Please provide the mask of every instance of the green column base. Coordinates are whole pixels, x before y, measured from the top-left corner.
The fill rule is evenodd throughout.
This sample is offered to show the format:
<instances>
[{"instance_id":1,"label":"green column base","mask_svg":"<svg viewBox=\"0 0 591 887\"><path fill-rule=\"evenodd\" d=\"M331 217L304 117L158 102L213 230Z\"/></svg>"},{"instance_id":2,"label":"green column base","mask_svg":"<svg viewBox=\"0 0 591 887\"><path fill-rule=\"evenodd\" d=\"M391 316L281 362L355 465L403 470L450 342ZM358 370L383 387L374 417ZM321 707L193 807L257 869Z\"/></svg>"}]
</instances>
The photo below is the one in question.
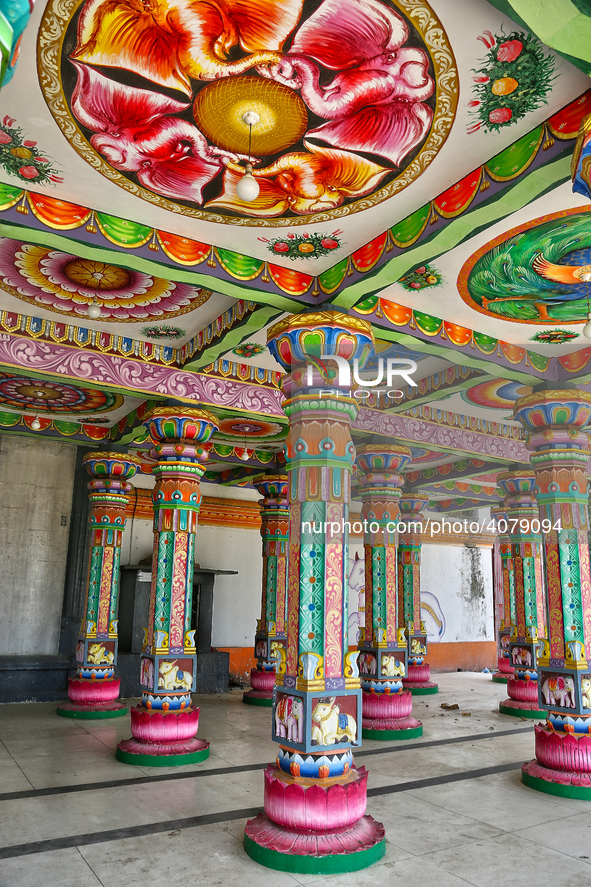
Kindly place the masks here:
<instances>
[{"instance_id":1,"label":"green column base","mask_svg":"<svg viewBox=\"0 0 591 887\"><path fill-rule=\"evenodd\" d=\"M591 801L591 787L577 786L547 781L538 777L535 777L527 773L522 770L521 776L523 784L536 790L548 794L574 799L578 799Z\"/></svg>"},{"instance_id":2,"label":"green column base","mask_svg":"<svg viewBox=\"0 0 591 887\"><path fill-rule=\"evenodd\" d=\"M438 684L433 687L414 687L410 688L411 692L413 696L438 694L439 690Z\"/></svg>"},{"instance_id":3,"label":"green column base","mask_svg":"<svg viewBox=\"0 0 591 887\"><path fill-rule=\"evenodd\" d=\"M116 752L116 759L124 763L143 766L163 767L174 766L181 766L186 764L197 763L206 760L209 756L209 747L196 752L174 755L151 755L138 753L138 754L127 752L118 748Z\"/></svg>"},{"instance_id":4,"label":"green column base","mask_svg":"<svg viewBox=\"0 0 591 887\"><path fill-rule=\"evenodd\" d=\"M500 683L507 684L507 679L508 678L495 675L492 676L492 681L495 682Z\"/></svg>"},{"instance_id":5,"label":"green column base","mask_svg":"<svg viewBox=\"0 0 591 887\"><path fill-rule=\"evenodd\" d=\"M398 730L382 730L362 729L362 738L374 740L401 740L412 739L423 735L423 725L415 728L402 729Z\"/></svg>"},{"instance_id":6,"label":"green column base","mask_svg":"<svg viewBox=\"0 0 591 887\"><path fill-rule=\"evenodd\" d=\"M128 707L124 707L112 710L76 710L57 707L56 712L61 717L89 720L114 718L123 716L129 713Z\"/></svg>"},{"instance_id":7,"label":"green column base","mask_svg":"<svg viewBox=\"0 0 591 887\"><path fill-rule=\"evenodd\" d=\"M286 854L260 846L245 834L244 839L244 849L251 859L268 868L286 872L310 874L323 874L344 873L358 871L368 867L383 857L386 851L386 843L385 838L380 842L372 847L347 854L335 854L328 856L307 856L299 854Z\"/></svg>"},{"instance_id":8,"label":"green column base","mask_svg":"<svg viewBox=\"0 0 591 887\"><path fill-rule=\"evenodd\" d=\"M243 696L243 703L251 705L260 706L271 707L273 704L273 699L271 698L255 697L249 696L245 693Z\"/></svg>"},{"instance_id":9,"label":"green column base","mask_svg":"<svg viewBox=\"0 0 591 887\"><path fill-rule=\"evenodd\" d=\"M546 720L548 712L545 710L519 709L504 706L502 703L499 703L499 712L503 714L519 718L541 719Z\"/></svg>"}]
</instances>

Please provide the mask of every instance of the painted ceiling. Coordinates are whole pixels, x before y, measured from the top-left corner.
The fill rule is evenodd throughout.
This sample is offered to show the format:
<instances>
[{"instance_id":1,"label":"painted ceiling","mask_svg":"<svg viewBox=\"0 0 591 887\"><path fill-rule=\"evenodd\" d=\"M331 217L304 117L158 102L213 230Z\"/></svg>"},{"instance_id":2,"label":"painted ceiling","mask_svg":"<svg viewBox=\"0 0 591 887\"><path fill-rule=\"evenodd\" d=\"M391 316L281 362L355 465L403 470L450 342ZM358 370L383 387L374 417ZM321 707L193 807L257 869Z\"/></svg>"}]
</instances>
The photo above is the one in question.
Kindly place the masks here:
<instances>
[{"instance_id":1,"label":"painted ceiling","mask_svg":"<svg viewBox=\"0 0 591 887\"><path fill-rule=\"evenodd\" d=\"M547 377L591 385L591 344L581 334L590 306L584 272L591 265L590 204L580 174L573 194L569 167L580 127L591 110L591 86L580 58L567 59L559 39L552 49L516 14L516 18L481 0L165 0L155 6L126 0L38 0L0 96L0 431L136 448L149 457L143 420L154 402L204 403L221 417L205 479L250 487L263 472L283 469L287 422L281 406L280 370L266 347L266 331L278 318L311 306L334 307L372 322L377 348L364 377L375 378L378 356L414 359L416 387L403 385L395 403L364 398L353 432L358 442L375 435L412 447L407 486L426 491L442 512L497 501L495 474L528 458L521 429L512 419L513 401ZM240 202L235 189L250 154L260 193L252 203ZM241 117L247 109L261 116L250 134Z\"/></svg>"}]
</instances>

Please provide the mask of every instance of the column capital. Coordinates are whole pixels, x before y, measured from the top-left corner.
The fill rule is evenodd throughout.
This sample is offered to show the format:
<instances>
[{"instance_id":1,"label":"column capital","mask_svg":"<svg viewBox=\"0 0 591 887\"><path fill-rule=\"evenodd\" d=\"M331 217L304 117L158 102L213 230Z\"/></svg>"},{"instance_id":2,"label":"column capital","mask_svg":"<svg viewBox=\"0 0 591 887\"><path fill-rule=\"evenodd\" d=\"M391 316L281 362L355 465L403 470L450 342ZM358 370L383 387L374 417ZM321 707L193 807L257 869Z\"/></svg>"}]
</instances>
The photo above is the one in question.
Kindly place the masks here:
<instances>
[{"instance_id":1,"label":"column capital","mask_svg":"<svg viewBox=\"0 0 591 887\"><path fill-rule=\"evenodd\" d=\"M155 407L144 422L155 446L150 455L158 461L152 470L157 479L164 475L179 475L198 481L204 472L204 464L208 459L211 439L218 427L218 419L214 414L206 410L187 407Z\"/></svg>"},{"instance_id":2,"label":"column capital","mask_svg":"<svg viewBox=\"0 0 591 887\"><path fill-rule=\"evenodd\" d=\"M515 517L523 514L524 518L531 513L531 517L538 517L538 511L536 499L536 478L535 471L532 465L532 470L518 470L503 472L497 475L497 485L504 500L503 505L505 512Z\"/></svg>"},{"instance_id":3,"label":"column capital","mask_svg":"<svg viewBox=\"0 0 591 887\"><path fill-rule=\"evenodd\" d=\"M169 442L176 441L202 443L207 442L218 427L218 419L213 413L205 409L180 406L176 407L165 407L154 407L144 423L147 427L154 442Z\"/></svg>"},{"instance_id":4,"label":"column capital","mask_svg":"<svg viewBox=\"0 0 591 887\"><path fill-rule=\"evenodd\" d=\"M405 517L415 517L419 518L423 509L427 507L429 500L429 496L425 494L418 494L407 492L403 492L399 502L401 514Z\"/></svg>"},{"instance_id":5,"label":"column capital","mask_svg":"<svg viewBox=\"0 0 591 887\"><path fill-rule=\"evenodd\" d=\"M384 444L372 444L356 447L356 460L359 471L358 480L362 496L364 492L377 488L382 489L386 488L394 495L401 495L400 489L403 479L400 474L413 457L408 447Z\"/></svg>"},{"instance_id":6,"label":"column capital","mask_svg":"<svg viewBox=\"0 0 591 887\"><path fill-rule=\"evenodd\" d=\"M83 462L91 479L87 485L92 494L109 493L116 496L130 491L131 487L128 481L135 475L141 464L141 460L135 455L101 451L92 451L84 457Z\"/></svg>"},{"instance_id":7,"label":"column capital","mask_svg":"<svg viewBox=\"0 0 591 887\"><path fill-rule=\"evenodd\" d=\"M258 502L264 509L287 509L288 485L287 475L265 475L256 480L254 484L257 490L263 498Z\"/></svg>"},{"instance_id":8,"label":"column capital","mask_svg":"<svg viewBox=\"0 0 591 887\"><path fill-rule=\"evenodd\" d=\"M556 454L554 458L560 458L558 454L562 451L564 460L571 458L575 461L585 460L589 449L589 436L583 429L588 425L591 418L591 393L574 389L555 389L538 391L517 400L514 405L513 411L515 419L521 423L528 432L526 447L534 452L531 463L535 466L541 457L546 462L552 453Z\"/></svg>"},{"instance_id":9,"label":"column capital","mask_svg":"<svg viewBox=\"0 0 591 887\"><path fill-rule=\"evenodd\" d=\"M331 384L335 383L339 372L335 366L327 367L322 365L320 358L322 354L340 358L350 364L357 358L361 367L369 356L374 340L371 324L367 321L336 311L317 311L288 316L271 327L268 332L267 341L270 352L288 373L296 367L310 363L318 369L325 381Z\"/></svg>"}]
</instances>

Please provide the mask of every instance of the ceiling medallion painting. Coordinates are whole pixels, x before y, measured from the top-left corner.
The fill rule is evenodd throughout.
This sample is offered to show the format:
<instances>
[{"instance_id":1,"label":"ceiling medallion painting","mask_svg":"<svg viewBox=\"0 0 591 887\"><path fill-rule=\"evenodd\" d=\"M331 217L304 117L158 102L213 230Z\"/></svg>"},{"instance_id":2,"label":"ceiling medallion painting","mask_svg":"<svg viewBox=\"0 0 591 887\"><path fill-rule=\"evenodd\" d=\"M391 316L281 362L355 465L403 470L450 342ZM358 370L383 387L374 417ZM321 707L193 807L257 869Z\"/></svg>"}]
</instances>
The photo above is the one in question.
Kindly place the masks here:
<instances>
[{"instance_id":1,"label":"ceiling medallion painting","mask_svg":"<svg viewBox=\"0 0 591 887\"><path fill-rule=\"evenodd\" d=\"M424 0L232 0L163 0L157 5L128 0L51 0L43 16L39 38L40 82L49 107L68 140L93 167L130 192L163 207L213 221L252 225L272 218L285 225L327 220L376 205L404 188L428 167L447 138L454 118L458 89L454 58L444 30ZM241 118L246 110L256 110L262 121L252 130L253 172L260 186L259 198L245 205L235 194L248 150L248 128Z\"/></svg>"},{"instance_id":2,"label":"ceiling medallion painting","mask_svg":"<svg viewBox=\"0 0 591 887\"><path fill-rule=\"evenodd\" d=\"M579 208L542 217L505 233L478 250L464 265L458 278L458 289L464 301L477 311L507 321L532 324L565 323L577 323L586 321L588 310L588 284L586 274L591 279L591 221L588 211Z\"/></svg>"},{"instance_id":3,"label":"ceiling medallion painting","mask_svg":"<svg viewBox=\"0 0 591 887\"><path fill-rule=\"evenodd\" d=\"M124 402L123 396L113 392L82 388L69 383L41 380L4 373L0 373L0 401L4 406L43 413L61 414L99 412L111 411L119 408Z\"/></svg>"},{"instance_id":4,"label":"ceiling medallion painting","mask_svg":"<svg viewBox=\"0 0 591 887\"><path fill-rule=\"evenodd\" d=\"M63 252L2 237L0 241L0 287L18 299L60 314L88 319L88 307L95 298L101 309L100 321L109 322L138 322L150 319L166 319L191 311L205 303L211 295L210 291L152 276L139 271L126 269L103 262L82 258Z\"/></svg>"},{"instance_id":5,"label":"ceiling medallion painting","mask_svg":"<svg viewBox=\"0 0 591 887\"><path fill-rule=\"evenodd\" d=\"M517 399L531 393L532 389L516 381L503 379L492 379L461 392L461 397L465 402L489 409L510 410Z\"/></svg>"},{"instance_id":6,"label":"ceiling medallion painting","mask_svg":"<svg viewBox=\"0 0 591 887\"><path fill-rule=\"evenodd\" d=\"M330 254L341 247L339 236L343 231L337 230L330 234L314 232L310 234L306 232L301 235L290 232L284 236L271 239L265 238L257 238L262 242L266 243L269 250L273 253L293 260L299 258L314 259Z\"/></svg>"},{"instance_id":7,"label":"ceiling medallion painting","mask_svg":"<svg viewBox=\"0 0 591 887\"><path fill-rule=\"evenodd\" d=\"M412 458L411 463L413 466L422 464L437 460L441 460L445 454L438 451L433 451L420 447L410 447Z\"/></svg>"},{"instance_id":8,"label":"ceiling medallion painting","mask_svg":"<svg viewBox=\"0 0 591 887\"><path fill-rule=\"evenodd\" d=\"M226 418L219 421L219 429L217 433L218 437L222 438L238 438L242 439L251 438L256 438L260 440L283 440L287 434L287 426L283 426L277 423L247 418L236 417L234 418Z\"/></svg>"}]
</instances>

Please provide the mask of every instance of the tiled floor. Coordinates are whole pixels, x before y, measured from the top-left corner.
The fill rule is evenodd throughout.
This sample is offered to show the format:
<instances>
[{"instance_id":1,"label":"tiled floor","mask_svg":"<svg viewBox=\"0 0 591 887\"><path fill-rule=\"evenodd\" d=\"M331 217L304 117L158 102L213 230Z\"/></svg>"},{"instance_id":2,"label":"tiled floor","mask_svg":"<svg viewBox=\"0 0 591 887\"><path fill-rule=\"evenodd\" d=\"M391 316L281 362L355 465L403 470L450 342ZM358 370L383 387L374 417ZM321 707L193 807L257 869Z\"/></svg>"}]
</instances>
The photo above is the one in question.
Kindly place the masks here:
<instances>
[{"instance_id":1,"label":"tiled floor","mask_svg":"<svg viewBox=\"0 0 591 887\"><path fill-rule=\"evenodd\" d=\"M365 872L335 876L291 875L262 868L247 858L241 845L245 819L239 812L262 807L263 779L259 769L220 773L222 769L274 761L276 747L270 740L270 709L242 705L242 692L202 698L199 735L212 743L208 761L183 768L140 768L118 763L113 755L117 741L130 735L129 719L78 722L57 717L54 704L0 705L0 887L187 887L193 885L256 887L297 887L298 883L343 887L406 884L424 887L514 887L555 885L585 887L591 886L591 802L568 800L538 793L521 785L518 763L533 757L533 722L502 716L495 709L507 690L483 674L456 673L436 676L441 689L437 696L415 697L413 713L424 722L424 737L403 743L367 741L355 757L370 770L368 812L385 824L388 844L385 859ZM461 710L443 711L441 702L458 703Z\"/></svg>"}]
</instances>

